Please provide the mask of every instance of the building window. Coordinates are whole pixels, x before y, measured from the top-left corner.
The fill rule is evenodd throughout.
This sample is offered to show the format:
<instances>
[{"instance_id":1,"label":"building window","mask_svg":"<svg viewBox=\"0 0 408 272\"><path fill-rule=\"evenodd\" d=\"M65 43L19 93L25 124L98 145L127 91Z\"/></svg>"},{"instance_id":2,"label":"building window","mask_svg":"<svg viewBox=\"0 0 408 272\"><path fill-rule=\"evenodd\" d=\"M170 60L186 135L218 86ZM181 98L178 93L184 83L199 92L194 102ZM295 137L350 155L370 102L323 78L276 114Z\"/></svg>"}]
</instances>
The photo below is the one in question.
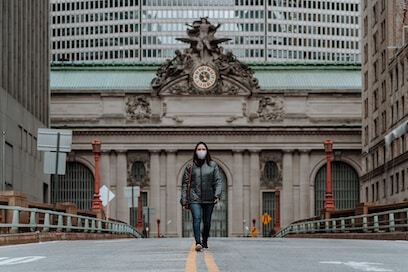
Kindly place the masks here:
<instances>
[{"instance_id":1,"label":"building window","mask_svg":"<svg viewBox=\"0 0 408 272\"><path fill-rule=\"evenodd\" d=\"M137 161L133 163L132 168L132 176L136 182L142 182L145 177L145 167L142 161Z\"/></svg>"},{"instance_id":2,"label":"building window","mask_svg":"<svg viewBox=\"0 0 408 272\"><path fill-rule=\"evenodd\" d=\"M276 163L272 161L267 161L264 168L264 173L266 178L268 181L272 181L275 180L278 175L278 168Z\"/></svg>"}]
</instances>

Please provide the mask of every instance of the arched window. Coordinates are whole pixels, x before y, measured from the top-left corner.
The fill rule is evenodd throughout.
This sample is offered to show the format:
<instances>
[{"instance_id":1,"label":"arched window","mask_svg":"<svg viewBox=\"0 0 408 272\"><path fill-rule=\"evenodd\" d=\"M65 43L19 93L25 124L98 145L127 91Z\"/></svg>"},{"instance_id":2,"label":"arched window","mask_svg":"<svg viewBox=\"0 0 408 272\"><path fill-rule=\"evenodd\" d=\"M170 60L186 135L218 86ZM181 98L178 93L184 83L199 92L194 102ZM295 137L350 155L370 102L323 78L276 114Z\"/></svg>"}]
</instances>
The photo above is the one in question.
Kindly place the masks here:
<instances>
[{"instance_id":1,"label":"arched window","mask_svg":"<svg viewBox=\"0 0 408 272\"><path fill-rule=\"evenodd\" d=\"M355 208L357 203L359 203L359 179L358 175L354 169L346 163L340 162L332 162L331 165L332 187L333 196L335 203L335 209L344 209ZM326 186L326 165L324 165L318 172L315 179L315 215L318 216L321 210L324 206L324 201Z\"/></svg>"},{"instance_id":2,"label":"arched window","mask_svg":"<svg viewBox=\"0 0 408 272\"><path fill-rule=\"evenodd\" d=\"M144 162L139 161L135 161L132 166L132 170L131 174L133 178L136 182L141 182L145 177L145 167L143 163Z\"/></svg>"},{"instance_id":3,"label":"arched window","mask_svg":"<svg viewBox=\"0 0 408 272\"><path fill-rule=\"evenodd\" d=\"M275 180L278 175L278 168L276 163L272 161L267 161L264 168L264 173L265 177L268 181L272 181Z\"/></svg>"},{"instance_id":4,"label":"arched window","mask_svg":"<svg viewBox=\"0 0 408 272\"><path fill-rule=\"evenodd\" d=\"M76 162L68 162L66 165L66 171L65 175L59 175L57 184L55 181L55 177L53 174L51 177L51 203L62 202L71 202L76 204L78 209L85 209L83 210L91 209L92 201L94 190L94 178L93 174L89 168L80 163Z\"/></svg>"}]
</instances>

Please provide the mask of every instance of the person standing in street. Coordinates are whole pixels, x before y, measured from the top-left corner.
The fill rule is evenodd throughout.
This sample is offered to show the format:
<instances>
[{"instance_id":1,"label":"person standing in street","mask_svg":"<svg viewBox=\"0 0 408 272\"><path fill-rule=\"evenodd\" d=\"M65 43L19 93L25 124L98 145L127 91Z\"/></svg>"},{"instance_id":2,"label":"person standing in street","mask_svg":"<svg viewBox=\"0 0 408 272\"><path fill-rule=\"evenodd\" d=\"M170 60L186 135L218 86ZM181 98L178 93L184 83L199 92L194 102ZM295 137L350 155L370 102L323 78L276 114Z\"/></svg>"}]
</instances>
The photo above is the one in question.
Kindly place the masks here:
<instances>
[{"instance_id":1,"label":"person standing in street","mask_svg":"<svg viewBox=\"0 0 408 272\"><path fill-rule=\"evenodd\" d=\"M204 142L199 142L194 149L193 162L187 165L182 178L182 189L180 202L184 209L190 209L193 221L193 231L196 245L195 250L200 251L204 248L208 248L208 241L211 225L211 219L214 205L218 203L221 197L222 191L222 180L217 163L212 160L207 146ZM201 235L201 221L203 221L202 238Z\"/></svg>"}]
</instances>

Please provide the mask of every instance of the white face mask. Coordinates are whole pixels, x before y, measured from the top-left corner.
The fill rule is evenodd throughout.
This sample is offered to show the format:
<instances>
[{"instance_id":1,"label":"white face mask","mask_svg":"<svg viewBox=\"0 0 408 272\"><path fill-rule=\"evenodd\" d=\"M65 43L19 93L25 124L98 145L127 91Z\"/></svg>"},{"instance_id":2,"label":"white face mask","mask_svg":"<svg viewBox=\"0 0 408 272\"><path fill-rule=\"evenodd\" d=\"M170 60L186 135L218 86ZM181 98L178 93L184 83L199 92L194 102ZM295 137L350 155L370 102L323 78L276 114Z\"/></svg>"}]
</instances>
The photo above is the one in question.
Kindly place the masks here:
<instances>
[{"instance_id":1,"label":"white face mask","mask_svg":"<svg viewBox=\"0 0 408 272\"><path fill-rule=\"evenodd\" d=\"M197 150L196 152L197 158L203 160L201 159L205 159L207 152L206 150Z\"/></svg>"}]
</instances>

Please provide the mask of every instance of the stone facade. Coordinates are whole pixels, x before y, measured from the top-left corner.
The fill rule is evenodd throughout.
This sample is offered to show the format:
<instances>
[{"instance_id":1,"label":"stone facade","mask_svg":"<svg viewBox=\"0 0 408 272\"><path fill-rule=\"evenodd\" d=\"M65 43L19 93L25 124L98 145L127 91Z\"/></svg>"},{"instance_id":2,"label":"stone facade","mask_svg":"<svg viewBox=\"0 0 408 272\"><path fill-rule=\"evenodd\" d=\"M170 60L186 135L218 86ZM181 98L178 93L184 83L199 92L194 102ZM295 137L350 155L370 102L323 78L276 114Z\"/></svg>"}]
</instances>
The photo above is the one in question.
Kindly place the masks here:
<instances>
[{"instance_id":1,"label":"stone facade","mask_svg":"<svg viewBox=\"0 0 408 272\"><path fill-rule=\"evenodd\" d=\"M123 188L132 184L130 170L133 163L137 161L144 163L146 177L141 184L148 197L148 206L155 209L154 217L161 219L161 232L166 236L182 236L182 210L179 203L182 177L185 167L191 160L194 146L199 140L207 143L213 158L220 166L225 174L228 199L224 204L228 211L227 236L244 236L243 223L255 219L260 230L259 218L263 213L263 193L280 190L280 224L285 226L296 220L314 216L315 180L318 172L326 163L323 142L327 137L334 141L336 149L342 156L336 160L345 162L360 175L361 125L360 89L263 89L258 83L256 70L242 63L231 54L224 52L210 31L209 44L203 45L196 41L195 27L217 28L206 21L197 21L189 28L191 36L182 39L192 46L182 52L176 52L174 60L169 60L159 67L150 87L143 89L53 89L51 101L51 120L53 128L73 129L73 144L69 160L80 162L92 169L94 165L90 142L97 137L102 143L102 154L100 160L100 174L102 185L106 185L116 196L109 206L109 216L129 223L129 207ZM265 178L265 164L272 160L276 165L276 175L273 180ZM96 73L116 68L96 67L87 67ZM153 232L158 231L155 223L149 228Z\"/></svg>"}]
</instances>

